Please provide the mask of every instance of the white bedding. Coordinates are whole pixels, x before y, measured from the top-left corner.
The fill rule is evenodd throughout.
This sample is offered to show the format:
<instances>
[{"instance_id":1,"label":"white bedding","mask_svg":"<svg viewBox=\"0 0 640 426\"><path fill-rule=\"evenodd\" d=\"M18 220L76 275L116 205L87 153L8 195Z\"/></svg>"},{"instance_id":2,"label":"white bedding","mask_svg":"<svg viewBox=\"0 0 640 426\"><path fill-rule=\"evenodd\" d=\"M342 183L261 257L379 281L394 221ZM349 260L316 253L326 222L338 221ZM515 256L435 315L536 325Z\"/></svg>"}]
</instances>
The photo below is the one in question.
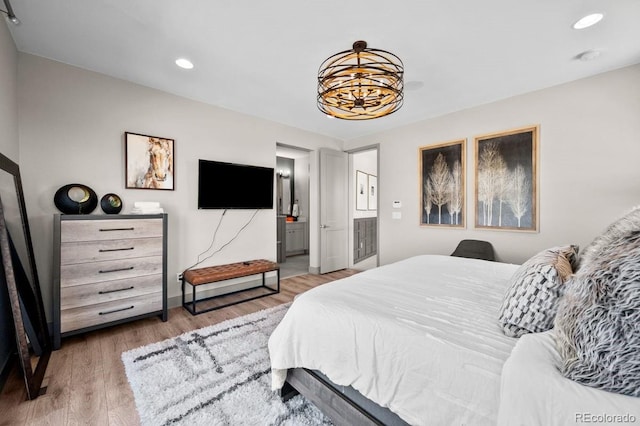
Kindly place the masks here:
<instances>
[{"instance_id":1,"label":"white bedding","mask_svg":"<svg viewBox=\"0 0 640 426\"><path fill-rule=\"evenodd\" d=\"M563 377L556 367L560 364L560 356L556 349L552 336L553 330L544 333L530 334L521 337L513 350L512 354L503 366L501 398L498 426L534 425L557 426L587 424L640 424L640 398L617 394L585 386Z\"/></svg>"},{"instance_id":2,"label":"white bedding","mask_svg":"<svg viewBox=\"0 0 640 426\"><path fill-rule=\"evenodd\" d=\"M496 323L497 313L510 278L519 265L445 256L425 255L410 258L314 288L298 297L269 339L273 388L278 389L284 384L287 368L302 367L321 371L338 385L351 386L376 403L393 411L409 424L468 425L495 425L497 421L501 369L517 340L503 335Z\"/></svg>"}]
</instances>

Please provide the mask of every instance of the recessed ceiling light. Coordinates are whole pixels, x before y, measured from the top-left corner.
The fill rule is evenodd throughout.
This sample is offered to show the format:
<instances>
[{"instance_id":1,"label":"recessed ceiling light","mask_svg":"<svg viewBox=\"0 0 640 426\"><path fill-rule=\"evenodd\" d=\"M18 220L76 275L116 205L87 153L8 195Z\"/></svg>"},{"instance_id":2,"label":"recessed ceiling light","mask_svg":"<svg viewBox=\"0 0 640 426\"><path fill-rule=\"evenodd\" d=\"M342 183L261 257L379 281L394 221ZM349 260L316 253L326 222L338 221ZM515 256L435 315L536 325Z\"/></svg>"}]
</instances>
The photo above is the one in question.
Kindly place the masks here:
<instances>
[{"instance_id":1,"label":"recessed ceiling light","mask_svg":"<svg viewBox=\"0 0 640 426\"><path fill-rule=\"evenodd\" d=\"M194 66L192 62L187 59L183 58L180 58L175 61L176 65L182 68L186 69L190 69L194 68Z\"/></svg>"},{"instance_id":2,"label":"recessed ceiling light","mask_svg":"<svg viewBox=\"0 0 640 426\"><path fill-rule=\"evenodd\" d=\"M594 13L589 15L585 16L576 22L573 26L574 29L583 29L594 25L599 22L603 19L603 13Z\"/></svg>"}]
</instances>

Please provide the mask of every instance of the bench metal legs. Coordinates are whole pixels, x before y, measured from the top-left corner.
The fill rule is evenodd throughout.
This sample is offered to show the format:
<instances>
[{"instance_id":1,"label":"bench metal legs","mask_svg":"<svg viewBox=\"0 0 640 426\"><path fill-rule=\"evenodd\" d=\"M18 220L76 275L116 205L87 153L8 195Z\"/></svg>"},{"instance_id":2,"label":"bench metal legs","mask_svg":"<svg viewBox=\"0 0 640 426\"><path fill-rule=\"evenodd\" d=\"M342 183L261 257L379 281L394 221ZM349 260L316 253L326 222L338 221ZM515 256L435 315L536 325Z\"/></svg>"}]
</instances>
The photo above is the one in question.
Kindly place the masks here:
<instances>
[{"instance_id":1,"label":"bench metal legs","mask_svg":"<svg viewBox=\"0 0 640 426\"><path fill-rule=\"evenodd\" d=\"M209 297L197 299L196 291L197 285L193 285L187 281L190 285L192 289L192 297L190 302L186 302L185 292L186 293L185 279L183 278L181 283L182 295L182 306L186 309L193 315L197 315L248 301L275 294L280 293L280 271L279 268L272 271L268 271L262 272L261 285L249 288ZM267 292L263 294L247 297L237 300L201 310L197 310L197 304L203 302L257 289L262 288L267 289ZM274 289L266 284L266 272L276 272L276 286Z\"/></svg>"}]
</instances>

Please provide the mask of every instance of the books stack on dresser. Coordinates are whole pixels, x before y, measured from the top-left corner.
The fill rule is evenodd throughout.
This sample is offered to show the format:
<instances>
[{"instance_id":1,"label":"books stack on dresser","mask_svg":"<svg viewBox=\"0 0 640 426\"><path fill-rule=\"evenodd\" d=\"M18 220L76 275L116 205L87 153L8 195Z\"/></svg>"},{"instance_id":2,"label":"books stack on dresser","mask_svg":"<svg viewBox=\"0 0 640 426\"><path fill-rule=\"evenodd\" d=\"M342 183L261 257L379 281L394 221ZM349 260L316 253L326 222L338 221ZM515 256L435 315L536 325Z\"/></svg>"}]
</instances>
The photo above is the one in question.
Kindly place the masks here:
<instances>
[{"instance_id":1,"label":"books stack on dresser","mask_svg":"<svg viewBox=\"0 0 640 426\"><path fill-rule=\"evenodd\" d=\"M139 201L134 203L134 207L131 212L133 214L156 214L165 213L159 202L143 202Z\"/></svg>"}]
</instances>

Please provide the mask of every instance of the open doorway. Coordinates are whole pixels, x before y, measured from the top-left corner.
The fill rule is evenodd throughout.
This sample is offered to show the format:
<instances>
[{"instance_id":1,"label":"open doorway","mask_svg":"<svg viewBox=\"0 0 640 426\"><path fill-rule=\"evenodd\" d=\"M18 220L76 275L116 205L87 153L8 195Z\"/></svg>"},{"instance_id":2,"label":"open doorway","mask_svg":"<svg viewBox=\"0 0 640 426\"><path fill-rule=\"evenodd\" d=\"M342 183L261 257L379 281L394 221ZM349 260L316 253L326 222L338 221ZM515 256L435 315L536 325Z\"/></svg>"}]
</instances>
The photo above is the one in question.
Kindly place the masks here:
<instances>
[{"instance_id":1,"label":"open doorway","mask_svg":"<svg viewBox=\"0 0 640 426\"><path fill-rule=\"evenodd\" d=\"M378 210L378 187L379 173L378 146L376 145L349 152L350 188L350 219L349 258L351 267L363 270L379 266L378 243L379 239Z\"/></svg>"},{"instance_id":2,"label":"open doorway","mask_svg":"<svg viewBox=\"0 0 640 426\"><path fill-rule=\"evenodd\" d=\"M281 144L276 144L276 202L277 238L277 261L280 267L281 278L285 278L309 273L309 187L310 151L305 149Z\"/></svg>"}]
</instances>

